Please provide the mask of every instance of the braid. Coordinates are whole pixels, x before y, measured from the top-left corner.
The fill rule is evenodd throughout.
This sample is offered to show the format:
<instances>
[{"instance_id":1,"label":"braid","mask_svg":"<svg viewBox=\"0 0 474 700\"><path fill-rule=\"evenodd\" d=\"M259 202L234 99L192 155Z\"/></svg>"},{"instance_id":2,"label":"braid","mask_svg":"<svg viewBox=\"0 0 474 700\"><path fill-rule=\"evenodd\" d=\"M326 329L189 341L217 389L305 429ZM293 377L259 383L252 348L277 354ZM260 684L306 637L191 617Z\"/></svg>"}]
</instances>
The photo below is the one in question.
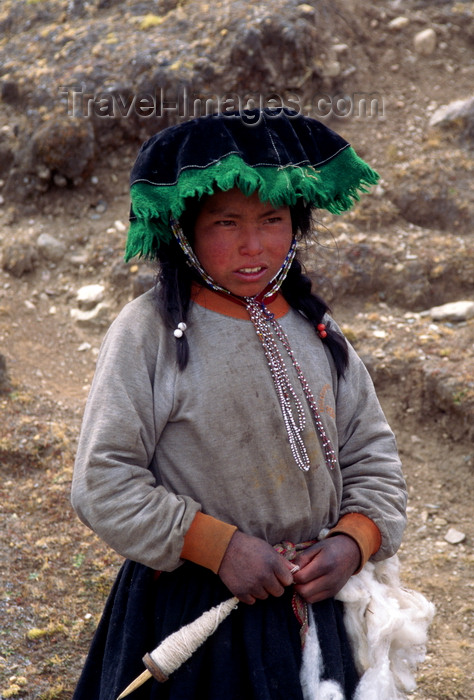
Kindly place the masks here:
<instances>
[{"instance_id":1,"label":"braid","mask_svg":"<svg viewBox=\"0 0 474 700\"><path fill-rule=\"evenodd\" d=\"M311 292L312 284L310 278L304 274L301 263L295 258L281 289L283 295L292 308L298 311L311 322L317 334L317 327L322 321L329 308L322 298ZM334 360L338 376L343 376L348 363L348 352L346 340L341 334L331 327L331 323L325 320L327 336L324 340L328 347Z\"/></svg>"},{"instance_id":2,"label":"braid","mask_svg":"<svg viewBox=\"0 0 474 700\"><path fill-rule=\"evenodd\" d=\"M178 323L187 321L191 297L192 276L181 251L178 245L174 240L167 245L162 245L159 251L160 269L155 287L155 298L165 323L171 329L177 329ZM186 368L189 357L189 345L185 333L180 337L176 339L176 356L178 367L182 371Z\"/></svg>"}]
</instances>

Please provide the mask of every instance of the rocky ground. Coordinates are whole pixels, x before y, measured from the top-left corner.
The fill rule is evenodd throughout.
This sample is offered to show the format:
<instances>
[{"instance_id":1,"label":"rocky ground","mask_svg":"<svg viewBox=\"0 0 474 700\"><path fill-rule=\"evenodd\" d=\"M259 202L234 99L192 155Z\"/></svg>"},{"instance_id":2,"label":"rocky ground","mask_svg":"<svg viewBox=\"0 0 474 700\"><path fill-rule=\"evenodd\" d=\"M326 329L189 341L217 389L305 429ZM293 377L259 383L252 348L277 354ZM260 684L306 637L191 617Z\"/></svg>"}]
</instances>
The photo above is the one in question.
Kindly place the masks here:
<instances>
[{"instance_id":1,"label":"rocky ground","mask_svg":"<svg viewBox=\"0 0 474 700\"><path fill-rule=\"evenodd\" d=\"M472 650L472 492L474 404L473 359L474 350L473 137L473 4L468 2L295 2L276 0L272 3L220 2L214 5L195 2L4 0L0 12L0 405L1 573L0 580L0 698L69 699L104 601L120 559L77 522L68 501L76 439L99 345L108 324L127 300L148 287L154 272L142 263L121 261L128 216L128 173L141 140L153 130L183 117L173 108L149 119L129 108L134 95L187 89L199 97L232 93L236 97L276 95L329 122L381 173L381 184L346 217L321 217L318 242L305 251L307 266L319 288L331 298L334 315L368 365L387 414L397 434L409 489L409 525L400 553L405 584L423 592L438 607L430 635L426 661L418 671L418 689L409 697L436 700L474 698ZM71 85L78 95L92 94L89 119L70 105ZM372 95L378 108L366 112L356 95ZM451 302L466 302L461 309L435 309ZM111 105L123 113L110 118Z\"/></svg>"}]
</instances>

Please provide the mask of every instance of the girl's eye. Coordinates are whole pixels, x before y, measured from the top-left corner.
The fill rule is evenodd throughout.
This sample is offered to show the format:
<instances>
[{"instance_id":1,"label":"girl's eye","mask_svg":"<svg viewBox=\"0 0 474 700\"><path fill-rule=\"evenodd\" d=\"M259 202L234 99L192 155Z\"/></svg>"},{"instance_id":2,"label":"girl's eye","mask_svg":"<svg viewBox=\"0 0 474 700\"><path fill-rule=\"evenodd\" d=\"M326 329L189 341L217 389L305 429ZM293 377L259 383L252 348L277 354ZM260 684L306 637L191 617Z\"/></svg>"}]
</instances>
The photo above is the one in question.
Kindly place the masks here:
<instances>
[{"instance_id":1,"label":"girl's eye","mask_svg":"<svg viewBox=\"0 0 474 700\"><path fill-rule=\"evenodd\" d=\"M231 220L218 220L216 223L217 225L226 227L231 226L235 224L235 221Z\"/></svg>"},{"instance_id":2,"label":"girl's eye","mask_svg":"<svg viewBox=\"0 0 474 700\"><path fill-rule=\"evenodd\" d=\"M277 216L273 217L271 217L265 220L270 224L277 223L281 222L281 217Z\"/></svg>"}]
</instances>

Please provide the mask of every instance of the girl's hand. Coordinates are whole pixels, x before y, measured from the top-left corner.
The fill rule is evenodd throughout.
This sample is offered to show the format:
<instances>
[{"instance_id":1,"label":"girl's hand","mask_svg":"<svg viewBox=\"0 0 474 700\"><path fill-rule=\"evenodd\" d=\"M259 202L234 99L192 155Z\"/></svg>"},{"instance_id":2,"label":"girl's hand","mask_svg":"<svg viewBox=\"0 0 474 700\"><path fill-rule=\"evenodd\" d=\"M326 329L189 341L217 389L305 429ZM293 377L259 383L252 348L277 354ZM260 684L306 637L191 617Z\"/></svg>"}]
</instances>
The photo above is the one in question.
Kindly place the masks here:
<instances>
[{"instance_id":1,"label":"girl's hand","mask_svg":"<svg viewBox=\"0 0 474 700\"><path fill-rule=\"evenodd\" d=\"M261 539L236 531L231 539L221 563L218 574L222 581L239 600L248 604L252 604L258 599L266 599L269 595L282 596L285 587L293 584L293 578L289 570L294 566L294 562L287 561L284 557L277 553L271 545Z\"/></svg>"},{"instance_id":2,"label":"girl's hand","mask_svg":"<svg viewBox=\"0 0 474 700\"><path fill-rule=\"evenodd\" d=\"M307 603L314 603L335 596L357 569L360 563L360 551L358 546L352 538L346 535L336 535L321 541L305 550L291 563L300 565L300 571L294 574L295 589Z\"/></svg>"}]
</instances>

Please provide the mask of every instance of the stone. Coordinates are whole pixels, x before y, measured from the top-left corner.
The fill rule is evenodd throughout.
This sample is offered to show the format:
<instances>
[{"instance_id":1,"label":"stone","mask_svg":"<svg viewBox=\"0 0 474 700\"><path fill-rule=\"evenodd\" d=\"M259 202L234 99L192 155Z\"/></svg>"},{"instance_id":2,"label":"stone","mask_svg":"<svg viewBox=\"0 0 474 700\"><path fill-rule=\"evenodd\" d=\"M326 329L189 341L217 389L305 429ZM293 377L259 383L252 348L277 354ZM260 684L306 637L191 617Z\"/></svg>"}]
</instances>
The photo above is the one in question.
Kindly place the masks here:
<instances>
[{"instance_id":1,"label":"stone","mask_svg":"<svg viewBox=\"0 0 474 700\"><path fill-rule=\"evenodd\" d=\"M436 517L435 517L433 521L433 525L436 527L443 527L447 525L448 524L446 519L438 516Z\"/></svg>"},{"instance_id":2,"label":"stone","mask_svg":"<svg viewBox=\"0 0 474 700\"><path fill-rule=\"evenodd\" d=\"M80 267L85 265L87 264L89 259L87 254L85 253L74 253L76 254L71 254L68 258L69 261L72 265Z\"/></svg>"},{"instance_id":3,"label":"stone","mask_svg":"<svg viewBox=\"0 0 474 700\"><path fill-rule=\"evenodd\" d=\"M429 314L434 321L445 321L462 322L474 318L474 301L467 300L448 303L437 307L433 307L429 310Z\"/></svg>"},{"instance_id":4,"label":"stone","mask_svg":"<svg viewBox=\"0 0 474 700\"><path fill-rule=\"evenodd\" d=\"M448 162L441 178L438 169L420 159L418 163L411 164L397 183L397 186L389 185L387 193L390 200L398 209L401 216L411 223L425 228L452 231L454 226L459 234L472 232L474 223L474 209L471 204L471 186L472 174ZM456 182L454 187L447 186L452 173L456 175Z\"/></svg>"},{"instance_id":5,"label":"stone","mask_svg":"<svg viewBox=\"0 0 474 700\"><path fill-rule=\"evenodd\" d=\"M414 47L416 52L421 55L428 56L432 54L435 50L437 42L437 37L435 32L432 28L428 28L417 33L414 38Z\"/></svg>"},{"instance_id":6,"label":"stone","mask_svg":"<svg viewBox=\"0 0 474 700\"><path fill-rule=\"evenodd\" d=\"M38 261L38 254L36 248L28 244L17 243L8 246L4 249L2 259L2 268L11 274L16 277L20 277L25 274L33 271Z\"/></svg>"},{"instance_id":7,"label":"stone","mask_svg":"<svg viewBox=\"0 0 474 700\"><path fill-rule=\"evenodd\" d=\"M42 233L37 240L37 247L42 257L52 262L58 262L62 260L66 252L66 247L64 243L48 233Z\"/></svg>"},{"instance_id":8,"label":"stone","mask_svg":"<svg viewBox=\"0 0 474 700\"><path fill-rule=\"evenodd\" d=\"M39 127L33 134L31 144L32 156L34 160L47 167L53 172L71 180L84 174L91 166L94 156L94 132L89 120L78 118L69 117L66 119L62 118L52 119Z\"/></svg>"},{"instance_id":9,"label":"stone","mask_svg":"<svg viewBox=\"0 0 474 700\"><path fill-rule=\"evenodd\" d=\"M402 16L398 16L390 21L388 24L388 28L393 31L399 31L404 28L409 24L409 19L406 17Z\"/></svg>"},{"instance_id":10,"label":"stone","mask_svg":"<svg viewBox=\"0 0 474 700\"><path fill-rule=\"evenodd\" d=\"M346 53L349 49L349 48L348 44L342 43L339 43L335 44L331 47L333 52L337 55Z\"/></svg>"},{"instance_id":11,"label":"stone","mask_svg":"<svg viewBox=\"0 0 474 700\"><path fill-rule=\"evenodd\" d=\"M125 232L127 229L126 225L120 220L116 220L114 223L114 225L115 229L119 232Z\"/></svg>"},{"instance_id":12,"label":"stone","mask_svg":"<svg viewBox=\"0 0 474 700\"><path fill-rule=\"evenodd\" d=\"M49 182L51 178L51 171L45 166L39 163L36 169L36 173L39 179L45 181Z\"/></svg>"},{"instance_id":13,"label":"stone","mask_svg":"<svg viewBox=\"0 0 474 700\"><path fill-rule=\"evenodd\" d=\"M101 302L103 301L105 288L102 284L92 284L81 287L77 292L76 297L79 308L86 311L90 310L97 306Z\"/></svg>"},{"instance_id":14,"label":"stone","mask_svg":"<svg viewBox=\"0 0 474 700\"><path fill-rule=\"evenodd\" d=\"M451 127L467 129L474 137L474 97L457 100L451 102L436 109L429 121L429 127L434 128L447 128Z\"/></svg>"},{"instance_id":15,"label":"stone","mask_svg":"<svg viewBox=\"0 0 474 700\"><path fill-rule=\"evenodd\" d=\"M449 528L444 536L444 540L450 544L459 544L465 540L466 534L454 528Z\"/></svg>"},{"instance_id":16,"label":"stone","mask_svg":"<svg viewBox=\"0 0 474 700\"><path fill-rule=\"evenodd\" d=\"M302 3L297 6L297 9L300 13L308 15L313 15L315 12L315 8L310 5L306 3Z\"/></svg>"},{"instance_id":17,"label":"stone","mask_svg":"<svg viewBox=\"0 0 474 700\"><path fill-rule=\"evenodd\" d=\"M95 204L95 209L96 213L101 214L105 213L108 207L107 202L104 200L100 200Z\"/></svg>"},{"instance_id":18,"label":"stone","mask_svg":"<svg viewBox=\"0 0 474 700\"><path fill-rule=\"evenodd\" d=\"M334 78L340 75L341 71L341 65L339 61L330 61L325 64L322 71L324 76L328 78Z\"/></svg>"},{"instance_id":19,"label":"stone","mask_svg":"<svg viewBox=\"0 0 474 700\"><path fill-rule=\"evenodd\" d=\"M110 321L110 314L111 310L108 304L104 303L100 303L91 310L71 309L70 313L71 317L76 323L79 326L86 328L103 327L109 325Z\"/></svg>"},{"instance_id":20,"label":"stone","mask_svg":"<svg viewBox=\"0 0 474 700\"><path fill-rule=\"evenodd\" d=\"M62 188L66 187L68 183L67 178L63 175L56 173L53 177L53 181L55 185L56 186Z\"/></svg>"}]
</instances>

